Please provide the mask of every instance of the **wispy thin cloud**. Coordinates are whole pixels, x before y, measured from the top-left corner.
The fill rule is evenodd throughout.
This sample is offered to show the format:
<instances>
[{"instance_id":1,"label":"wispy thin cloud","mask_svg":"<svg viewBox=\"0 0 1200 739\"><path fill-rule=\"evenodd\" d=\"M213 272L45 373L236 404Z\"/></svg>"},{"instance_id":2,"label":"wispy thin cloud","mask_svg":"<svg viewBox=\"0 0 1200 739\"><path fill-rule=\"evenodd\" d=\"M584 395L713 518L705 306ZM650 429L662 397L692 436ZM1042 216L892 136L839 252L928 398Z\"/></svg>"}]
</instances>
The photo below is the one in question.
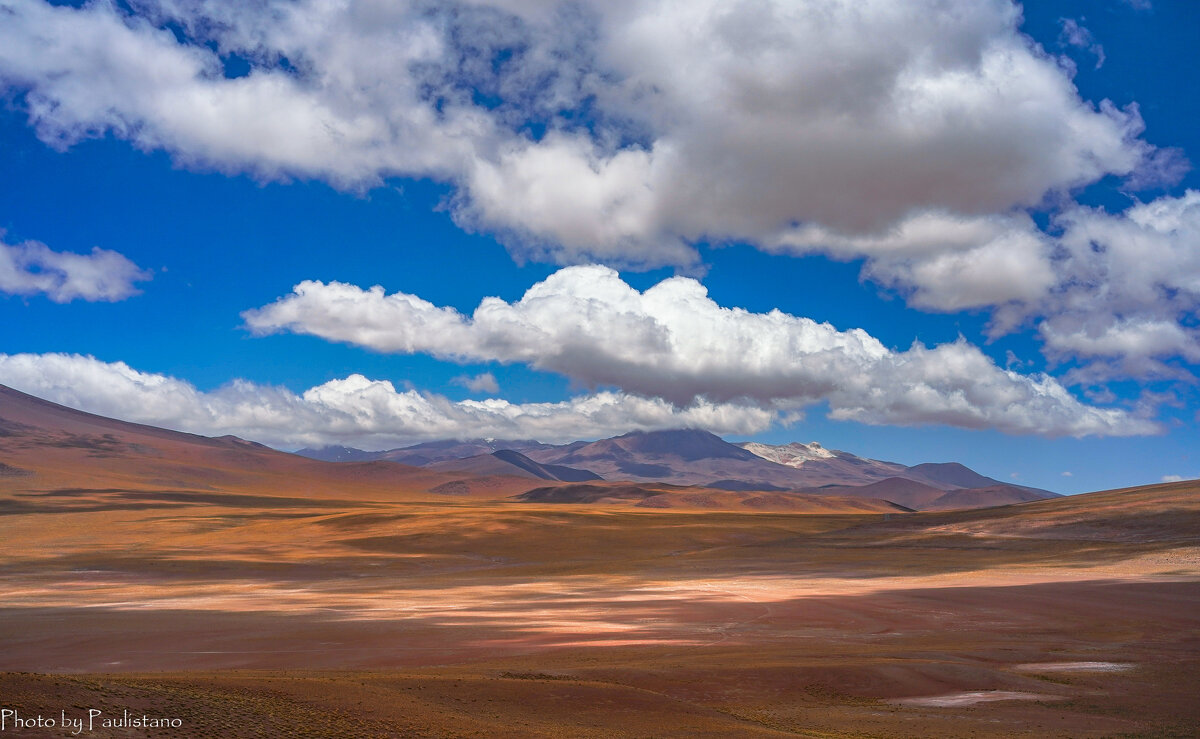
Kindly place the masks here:
<instances>
[{"instance_id":1,"label":"wispy thin cloud","mask_svg":"<svg viewBox=\"0 0 1200 739\"><path fill-rule=\"evenodd\" d=\"M1080 24L1077 20L1069 18L1060 18L1060 27L1059 44L1078 48L1088 51L1096 58L1095 68L1100 69L1106 60L1106 56L1103 46L1096 41L1090 30Z\"/></svg>"},{"instance_id":2,"label":"wispy thin cloud","mask_svg":"<svg viewBox=\"0 0 1200 739\"><path fill-rule=\"evenodd\" d=\"M491 372L486 372L473 376L463 375L452 378L451 382L464 387L473 392L494 394L499 393L500 389L498 382Z\"/></svg>"},{"instance_id":3,"label":"wispy thin cloud","mask_svg":"<svg viewBox=\"0 0 1200 739\"><path fill-rule=\"evenodd\" d=\"M142 269L124 256L116 252L95 247L87 254L54 251L41 242L31 241L11 245L0 241L0 292L15 295L29 295L42 294L54 302L65 303L75 300L94 301L119 301L140 293L134 284L151 279L152 273Z\"/></svg>"}]
</instances>

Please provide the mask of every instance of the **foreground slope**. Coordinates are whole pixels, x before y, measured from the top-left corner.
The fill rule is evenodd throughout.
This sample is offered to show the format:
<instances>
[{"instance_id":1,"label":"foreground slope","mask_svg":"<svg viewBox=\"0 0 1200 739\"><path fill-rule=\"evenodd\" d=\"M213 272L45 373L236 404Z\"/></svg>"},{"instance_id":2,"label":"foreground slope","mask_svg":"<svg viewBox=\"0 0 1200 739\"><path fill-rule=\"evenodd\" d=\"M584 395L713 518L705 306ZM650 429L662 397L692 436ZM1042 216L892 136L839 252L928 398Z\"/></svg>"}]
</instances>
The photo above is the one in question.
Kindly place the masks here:
<instances>
[{"instance_id":1,"label":"foreground slope","mask_svg":"<svg viewBox=\"0 0 1200 739\"><path fill-rule=\"evenodd\" d=\"M1200 484L1176 483L967 511L900 513L885 507L850 513L693 506L691 497L765 495L629 483L637 502L667 500L670 506L642 506L608 495L623 483L531 483L545 490L542 501L405 492L404 482L444 480L433 472L384 463L336 465L295 458L234 439L208 439L116 422L5 394L0 442L0 694L5 708L24 715L73 716L91 706L118 720L124 712L179 718L182 729L152 736L774 737L779 736L1194 736L1200 723ZM601 496L589 503L551 501L571 492ZM360 484L337 476L365 468ZM190 487L165 486L168 473Z\"/></svg>"},{"instance_id":2,"label":"foreground slope","mask_svg":"<svg viewBox=\"0 0 1200 739\"><path fill-rule=\"evenodd\" d=\"M337 505L250 494L183 499L147 490L135 506L77 507L60 495L0 514L0 633L6 634L0 665L0 687L7 707L48 714L88 705L184 718L187 735L489 736L554 737L663 736L1188 736L1200 718L1194 695L1200 655L1200 487L1187 483L948 513L828 515L535 502L338 500Z\"/></svg>"},{"instance_id":3,"label":"foreground slope","mask_svg":"<svg viewBox=\"0 0 1200 739\"><path fill-rule=\"evenodd\" d=\"M911 531L922 536L967 536L1002 539L1051 540L1066 542L1094 542L1118 546L1124 544L1144 544L1166 549L1179 545L1200 545L1200 481L1191 480L1090 493L986 509L924 513L910 523L896 519L885 524L891 531Z\"/></svg>"}]
</instances>

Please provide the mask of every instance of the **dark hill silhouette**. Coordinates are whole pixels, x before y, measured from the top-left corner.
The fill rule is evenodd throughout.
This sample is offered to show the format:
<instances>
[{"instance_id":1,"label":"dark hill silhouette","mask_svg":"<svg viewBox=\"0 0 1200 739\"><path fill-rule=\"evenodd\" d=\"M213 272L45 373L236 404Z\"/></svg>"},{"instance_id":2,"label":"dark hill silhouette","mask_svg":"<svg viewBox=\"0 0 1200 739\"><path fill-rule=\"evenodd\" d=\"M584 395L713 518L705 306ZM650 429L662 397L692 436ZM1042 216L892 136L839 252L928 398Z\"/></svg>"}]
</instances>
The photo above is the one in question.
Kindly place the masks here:
<instances>
[{"instance_id":1,"label":"dark hill silhouette","mask_svg":"<svg viewBox=\"0 0 1200 739\"><path fill-rule=\"evenodd\" d=\"M1005 484L982 475L959 463L950 462L948 463L925 463L912 466L907 469L908 476L913 479L924 480L936 486L949 486L953 488L977 488Z\"/></svg>"},{"instance_id":2,"label":"dark hill silhouette","mask_svg":"<svg viewBox=\"0 0 1200 739\"><path fill-rule=\"evenodd\" d=\"M516 475L535 479L572 482L600 480L600 476L589 471L560 465L538 463L517 451L506 449L461 459L448 460L436 462L427 466L428 469L449 473L463 473L473 475Z\"/></svg>"}]
</instances>

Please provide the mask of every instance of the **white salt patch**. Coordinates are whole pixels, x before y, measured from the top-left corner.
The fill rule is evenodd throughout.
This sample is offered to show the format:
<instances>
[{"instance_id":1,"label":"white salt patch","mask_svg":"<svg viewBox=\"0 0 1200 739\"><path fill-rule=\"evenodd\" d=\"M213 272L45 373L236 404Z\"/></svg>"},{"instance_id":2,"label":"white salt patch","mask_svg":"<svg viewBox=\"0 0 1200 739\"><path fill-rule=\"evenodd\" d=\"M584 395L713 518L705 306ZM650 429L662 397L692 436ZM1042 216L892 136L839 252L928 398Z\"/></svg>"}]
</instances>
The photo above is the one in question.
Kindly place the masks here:
<instances>
[{"instance_id":1,"label":"white salt patch","mask_svg":"<svg viewBox=\"0 0 1200 739\"><path fill-rule=\"evenodd\" d=\"M1081 661L1077 662L1064 662L1032 663L1017 665L1013 669L1024 672L1119 672L1131 669L1134 665L1127 663L1103 662L1099 661Z\"/></svg>"},{"instance_id":2,"label":"white salt patch","mask_svg":"<svg viewBox=\"0 0 1200 739\"><path fill-rule=\"evenodd\" d=\"M959 707L984 702L1011 700L1058 700L1061 696L1010 691L970 691L933 696L898 699L889 702L896 704L914 706L937 707Z\"/></svg>"}]
</instances>

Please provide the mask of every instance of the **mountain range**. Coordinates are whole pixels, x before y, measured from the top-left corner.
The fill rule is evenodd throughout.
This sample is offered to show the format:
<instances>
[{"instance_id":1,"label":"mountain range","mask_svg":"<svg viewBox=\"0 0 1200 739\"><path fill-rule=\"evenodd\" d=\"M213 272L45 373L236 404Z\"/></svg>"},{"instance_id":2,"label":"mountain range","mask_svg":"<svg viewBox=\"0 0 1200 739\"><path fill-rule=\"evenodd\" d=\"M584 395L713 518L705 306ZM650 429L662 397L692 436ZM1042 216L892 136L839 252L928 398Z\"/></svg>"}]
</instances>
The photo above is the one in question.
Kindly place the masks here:
<instances>
[{"instance_id":1,"label":"mountain range","mask_svg":"<svg viewBox=\"0 0 1200 739\"><path fill-rule=\"evenodd\" d=\"M334 509L350 505L386 505L394 503L444 503L448 497L478 503L627 505L654 508L784 511L800 513L890 513L908 510L894 503L855 495L739 492L697 487L599 480L595 473L533 460L519 452L460 442L427 445L425 459L438 458L423 467L383 459L380 454L348 449L331 451L345 462L327 462L281 451L232 436L213 438L118 420L75 410L0 385L0 515L46 511L77 512L201 506L316 506ZM524 493L550 487L553 492ZM548 447L529 441L524 447ZM482 448L489 454L471 454Z\"/></svg>"},{"instance_id":2,"label":"mountain range","mask_svg":"<svg viewBox=\"0 0 1200 739\"><path fill-rule=\"evenodd\" d=\"M296 454L326 461L355 460L385 460L401 462L443 472L506 474L569 482L596 480L692 486L731 491L792 492L882 499L916 510L990 506L1054 497L1050 491L1008 484L982 475L958 463L927 463L910 466L865 458L847 452L826 449L818 443L793 443L776 446L753 442L734 444L703 430L685 429L631 433L611 438L554 445L528 440L477 439L429 442L387 451L370 452L342 447L300 450ZM544 499L562 498L560 493Z\"/></svg>"},{"instance_id":3,"label":"mountain range","mask_svg":"<svg viewBox=\"0 0 1200 739\"><path fill-rule=\"evenodd\" d=\"M1055 497L1052 492L1002 483L956 463L929 463L910 466L865 458L812 443L774 446L755 443L733 444L705 431L690 429L630 433L612 438L555 445L529 440L436 441L378 453L337 446L291 454L231 436L212 438L120 421L74 410L0 386L0 487L20 490L22 496L84 496L103 490L135 496L136 491L170 491L189 499L213 493L288 495L296 498L401 500L450 495L546 503L624 502L651 507L756 507L783 510L826 508L866 500L873 510L932 510L985 507Z\"/></svg>"}]
</instances>

